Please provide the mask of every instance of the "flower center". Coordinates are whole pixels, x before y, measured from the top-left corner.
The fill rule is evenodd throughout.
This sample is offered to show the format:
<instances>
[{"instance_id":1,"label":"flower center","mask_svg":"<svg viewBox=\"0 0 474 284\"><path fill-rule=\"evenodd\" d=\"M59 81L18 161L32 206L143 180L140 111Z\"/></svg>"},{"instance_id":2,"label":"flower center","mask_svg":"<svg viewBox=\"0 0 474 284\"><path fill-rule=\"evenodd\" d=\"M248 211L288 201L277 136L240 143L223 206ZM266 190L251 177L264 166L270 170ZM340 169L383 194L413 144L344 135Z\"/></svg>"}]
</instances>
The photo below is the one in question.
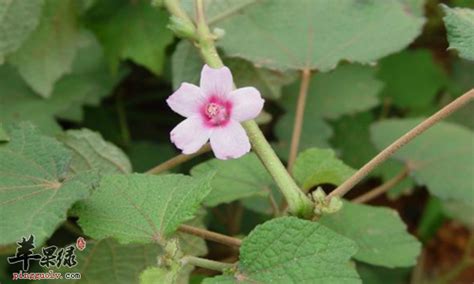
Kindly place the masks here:
<instances>
[{"instance_id":1,"label":"flower center","mask_svg":"<svg viewBox=\"0 0 474 284\"><path fill-rule=\"evenodd\" d=\"M224 125L229 121L230 115L230 105L227 104L229 103L221 102L213 102L211 101L205 105L203 110L204 116L208 124L212 126L219 126Z\"/></svg>"}]
</instances>

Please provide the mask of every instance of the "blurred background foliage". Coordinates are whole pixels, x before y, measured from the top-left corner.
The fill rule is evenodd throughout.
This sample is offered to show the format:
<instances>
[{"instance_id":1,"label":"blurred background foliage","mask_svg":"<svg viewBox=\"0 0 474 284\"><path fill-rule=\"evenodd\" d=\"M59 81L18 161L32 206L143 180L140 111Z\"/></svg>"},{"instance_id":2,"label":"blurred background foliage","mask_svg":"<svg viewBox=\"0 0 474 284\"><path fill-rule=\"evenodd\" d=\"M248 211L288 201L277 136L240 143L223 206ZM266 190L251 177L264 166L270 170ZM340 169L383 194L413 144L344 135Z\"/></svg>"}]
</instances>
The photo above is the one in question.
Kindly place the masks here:
<instances>
[{"instance_id":1,"label":"blurred background foliage","mask_svg":"<svg viewBox=\"0 0 474 284\"><path fill-rule=\"evenodd\" d=\"M0 60L0 123L31 121L45 134L56 136L69 129L87 128L98 132L106 140L118 145L128 156L134 172L143 172L179 153L169 141L169 131L182 119L167 107L165 100L183 81L197 83L203 63L192 43L177 38L167 27L169 15L163 8L143 0L36 0L32 1L14 1L5 15L0 9ZM335 69L325 73L315 72L311 78L299 151L313 147L330 148L349 166L358 168L420 118L428 116L474 86L474 62L458 57L456 51L449 50L440 2L452 7L474 8L473 0L404 0L412 13L426 16L421 34L405 49L368 65L343 62ZM370 204L383 205L397 209L411 231L424 242L424 267L425 273L436 275L445 273L459 262L467 245L469 232L474 224L473 191L474 182L472 169L450 168L450 161L446 160L429 171L412 174L382 197L372 200ZM238 50L226 49L227 45L252 44L252 39L245 43L246 29L223 19L209 10L209 20L213 26L225 29L224 37L232 37L241 29L235 40L219 45L225 63L232 71L237 86L256 86L267 100L261 126L283 160L287 159L301 74L275 64L243 59ZM425 138L415 150L402 152L379 168L365 181L349 194L349 199L394 177L410 162L430 153L448 151L453 147L473 147L474 103L470 104L450 117L441 130ZM204 220L212 230L245 235L257 224L267 219L268 207L254 199L233 200L248 197L245 192L237 190L238 195L223 201L215 191L217 201L208 200L207 206L216 206ZM389 269L358 263L358 270L365 283L407 283L411 269ZM209 244L212 258L234 258L235 253L219 245ZM271 180L261 168L255 168L252 172L259 173L256 183L272 191ZM172 170L187 173L192 167L212 156L208 153ZM71 241L74 235L61 227L53 237L54 243ZM459 283L471 283L474 278L472 262L459 276ZM457 201L449 202L441 200L447 187ZM232 171L232 165L209 164L208 167ZM264 53L273 49L270 45L257 47ZM472 155L453 157L471 162ZM300 68L299 61L281 63ZM199 175L202 166L193 169L192 174ZM331 190L334 185L322 184L325 189ZM19 17L23 20L20 26L15 22ZM224 179L225 186L235 186ZM250 168L256 164L248 161Z\"/></svg>"}]
</instances>

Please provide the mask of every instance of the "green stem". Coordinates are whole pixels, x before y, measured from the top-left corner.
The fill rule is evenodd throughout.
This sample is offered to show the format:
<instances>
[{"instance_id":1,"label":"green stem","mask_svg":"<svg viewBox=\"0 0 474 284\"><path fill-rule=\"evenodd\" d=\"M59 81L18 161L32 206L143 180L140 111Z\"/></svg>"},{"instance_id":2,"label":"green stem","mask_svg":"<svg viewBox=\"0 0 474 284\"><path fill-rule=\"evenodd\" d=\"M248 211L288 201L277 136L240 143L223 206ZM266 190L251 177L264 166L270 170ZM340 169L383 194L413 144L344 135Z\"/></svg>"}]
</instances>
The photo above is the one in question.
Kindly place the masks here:
<instances>
[{"instance_id":1,"label":"green stem","mask_svg":"<svg viewBox=\"0 0 474 284\"><path fill-rule=\"evenodd\" d=\"M173 15L179 18L184 22L188 23L191 27L194 25L192 21L188 16L184 10L182 8L179 0L164 0L164 4L169 12Z\"/></svg>"},{"instance_id":2,"label":"green stem","mask_svg":"<svg viewBox=\"0 0 474 284\"><path fill-rule=\"evenodd\" d=\"M207 259L191 256L186 256L182 258L183 265L184 264L189 264L200 267L208 269L222 272L228 269L235 267L235 264L229 263L225 263Z\"/></svg>"},{"instance_id":3,"label":"green stem","mask_svg":"<svg viewBox=\"0 0 474 284\"><path fill-rule=\"evenodd\" d=\"M224 65L216 49L214 42L214 37L210 31L205 19L204 7L203 0L195 0L196 12L196 19L197 29L198 43L201 54L204 60L210 67L217 68L224 66Z\"/></svg>"},{"instance_id":4,"label":"green stem","mask_svg":"<svg viewBox=\"0 0 474 284\"><path fill-rule=\"evenodd\" d=\"M313 214L313 205L309 198L303 193L289 174L273 150L254 120L243 122L243 125L248 135L254 150L264 165L279 187L288 202L289 208L289 212L295 215L305 218L310 218ZM210 31L205 19L204 6L203 0L195 0L196 14L196 35L195 39L204 60L210 67L217 68L224 66L222 61L216 49L214 42L215 37ZM178 5L176 1L173 5ZM169 11L173 14L173 9ZM167 4L168 10L170 3ZM180 16L175 13L174 16Z\"/></svg>"},{"instance_id":5,"label":"green stem","mask_svg":"<svg viewBox=\"0 0 474 284\"><path fill-rule=\"evenodd\" d=\"M289 210L292 214L303 217L308 218L312 215L313 205L309 198L303 193L289 174L275 153L254 120L243 122L243 125L246 130L254 150L257 154L264 165L279 187L284 196L287 201Z\"/></svg>"}]
</instances>

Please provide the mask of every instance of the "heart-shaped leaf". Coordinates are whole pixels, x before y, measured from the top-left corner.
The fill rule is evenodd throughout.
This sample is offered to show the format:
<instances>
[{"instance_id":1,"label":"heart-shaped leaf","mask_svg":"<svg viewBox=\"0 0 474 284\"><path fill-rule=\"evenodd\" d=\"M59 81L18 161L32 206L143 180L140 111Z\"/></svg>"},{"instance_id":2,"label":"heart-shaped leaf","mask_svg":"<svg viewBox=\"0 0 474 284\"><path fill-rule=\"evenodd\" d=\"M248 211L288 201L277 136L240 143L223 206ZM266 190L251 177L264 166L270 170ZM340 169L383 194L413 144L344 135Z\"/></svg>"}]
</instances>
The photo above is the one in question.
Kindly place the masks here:
<instances>
[{"instance_id":1,"label":"heart-shaped leaf","mask_svg":"<svg viewBox=\"0 0 474 284\"><path fill-rule=\"evenodd\" d=\"M104 175L99 187L90 198L76 206L74 211L79 217L79 223L86 234L97 239L113 237L121 243L139 242L144 243L156 242L163 244L166 238L176 231L179 225L194 218L200 204L210 191L210 175L200 178L194 178L182 175L168 175L156 176L141 174L121 175Z\"/></svg>"},{"instance_id":2,"label":"heart-shaped leaf","mask_svg":"<svg viewBox=\"0 0 474 284\"><path fill-rule=\"evenodd\" d=\"M11 141L0 147L0 215L5 217L0 219L0 228L9 228L0 234L0 244L14 243L23 237L31 234L35 235L37 244L42 244L54 231L59 224L66 219L67 210L77 201L86 198L92 189L98 182L98 176L90 172L85 172L75 176L68 177L68 171L71 160L71 153L63 146L53 138L42 136L30 124L24 124L19 128L10 131Z\"/></svg>"}]
</instances>

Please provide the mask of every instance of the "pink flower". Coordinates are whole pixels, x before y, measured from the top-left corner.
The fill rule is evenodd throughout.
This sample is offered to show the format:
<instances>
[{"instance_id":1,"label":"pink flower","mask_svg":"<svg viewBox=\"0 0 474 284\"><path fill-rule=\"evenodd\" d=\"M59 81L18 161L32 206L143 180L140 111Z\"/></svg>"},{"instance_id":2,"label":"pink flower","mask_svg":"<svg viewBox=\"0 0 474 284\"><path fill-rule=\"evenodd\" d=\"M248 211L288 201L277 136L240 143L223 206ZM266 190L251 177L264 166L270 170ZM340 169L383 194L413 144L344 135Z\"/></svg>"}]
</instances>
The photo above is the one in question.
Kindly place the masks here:
<instances>
[{"instance_id":1,"label":"pink flower","mask_svg":"<svg viewBox=\"0 0 474 284\"><path fill-rule=\"evenodd\" d=\"M258 90L252 87L245 87L234 90L233 78L230 70L226 67L215 69L205 65L202 70L201 74L200 87L185 82L166 100L172 110L186 118L173 129L170 134L171 140L184 154L191 154L196 152L209 140L215 156L220 159L238 158L249 152L250 148L249 138L240 123L254 118L261 112L264 102Z\"/></svg>"}]
</instances>

